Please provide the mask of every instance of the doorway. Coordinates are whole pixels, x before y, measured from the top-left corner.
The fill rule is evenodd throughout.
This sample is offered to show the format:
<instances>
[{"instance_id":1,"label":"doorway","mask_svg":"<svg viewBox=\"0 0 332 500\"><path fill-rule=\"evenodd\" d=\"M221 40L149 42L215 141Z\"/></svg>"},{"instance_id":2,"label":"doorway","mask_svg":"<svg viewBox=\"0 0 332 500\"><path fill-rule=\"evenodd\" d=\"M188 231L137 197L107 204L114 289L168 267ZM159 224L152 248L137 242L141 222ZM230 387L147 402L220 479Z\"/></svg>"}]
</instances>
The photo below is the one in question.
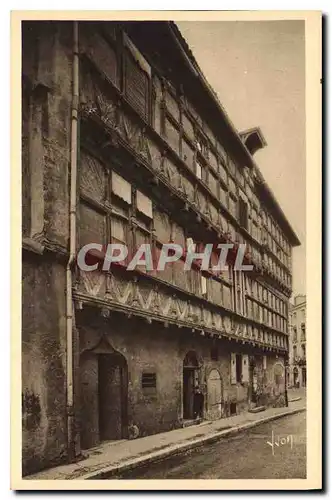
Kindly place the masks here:
<instances>
[{"instance_id":1,"label":"doorway","mask_svg":"<svg viewBox=\"0 0 332 500\"><path fill-rule=\"evenodd\" d=\"M293 386L297 388L299 387L299 373L297 368L296 366L293 370Z\"/></svg>"},{"instance_id":2,"label":"doorway","mask_svg":"<svg viewBox=\"0 0 332 500\"><path fill-rule=\"evenodd\" d=\"M186 355L183 362L183 419L194 419L194 392L195 388L199 383L199 367L196 355L194 351L189 351Z\"/></svg>"},{"instance_id":3,"label":"doorway","mask_svg":"<svg viewBox=\"0 0 332 500\"><path fill-rule=\"evenodd\" d=\"M220 374L217 369L212 369L208 377L207 384L207 388L208 418L213 420L220 419L222 414L221 403L222 405L222 383Z\"/></svg>"},{"instance_id":4,"label":"doorway","mask_svg":"<svg viewBox=\"0 0 332 500\"><path fill-rule=\"evenodd\" d=\"M100 345L94 349L82 353L80 361L80 413L81 445L82 449L87 449L95 446L102 441L109 440L117 440L127 438L128 419L127 415L128 395L128 374L127 363L123 355L114 350L108 345Z\"/></svg>"},{"instance_id":5,"label":"doorway","mask_svg":"<svg viewBox=\"0 0 332 500\"><path fill-rule=\"evenodd\" d=\"M100 441L109 440L118 440L124 438L126 433L126 391L127 387L126 372L126 365L123 357L119 355L109 354L98 354L98 396L99 418L99 437Z\"/></svg>"}]
</instances>

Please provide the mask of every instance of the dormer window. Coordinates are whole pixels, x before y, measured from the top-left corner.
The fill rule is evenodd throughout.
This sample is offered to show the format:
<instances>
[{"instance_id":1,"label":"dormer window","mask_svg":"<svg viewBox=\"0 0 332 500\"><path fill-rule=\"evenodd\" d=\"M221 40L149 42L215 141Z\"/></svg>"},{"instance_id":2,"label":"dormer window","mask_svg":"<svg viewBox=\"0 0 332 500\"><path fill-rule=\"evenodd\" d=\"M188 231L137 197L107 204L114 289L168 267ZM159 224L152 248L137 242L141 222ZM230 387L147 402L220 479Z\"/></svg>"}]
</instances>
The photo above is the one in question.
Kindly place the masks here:
<instances>
[{"instance_id":1,"label":"dormer window","mask_svg":"<svg viewBox=\"0 0 332 500\"><path fill-rule=\"evenodd\" d=\"M259 150L263 148L267 145L266 141L259 127L256 127L239 133L243 142L251 154L252 155L253 155Z\"/></svg>"}]
</instances>

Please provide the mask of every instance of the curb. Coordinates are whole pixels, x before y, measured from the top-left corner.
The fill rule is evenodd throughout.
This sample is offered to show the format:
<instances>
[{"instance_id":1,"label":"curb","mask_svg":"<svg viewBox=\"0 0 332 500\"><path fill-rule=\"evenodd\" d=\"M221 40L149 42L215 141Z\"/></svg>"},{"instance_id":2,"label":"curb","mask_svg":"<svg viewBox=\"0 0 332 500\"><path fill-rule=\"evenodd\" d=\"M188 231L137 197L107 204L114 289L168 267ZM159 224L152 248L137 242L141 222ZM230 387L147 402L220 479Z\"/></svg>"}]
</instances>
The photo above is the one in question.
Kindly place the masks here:
<instances>
[{"instance_id":1,"label":"curb","mask_svg":"<svg viewBox=\"0 0 332 500\"><path fill-rule=\"evenodd\" d=\"M209 435L191 440L177 445L172 445L164 449L148 453L143 456L130 459L119 465L111 465L75 478L76 479L84 480L103 479L108 479L114 476L154 462L157 462L169 457L179 455L195 448L198 448L207 444L213 443L225 437L231 436L256 426L287 416L306 411L306 407L295 409L278 414L266 417L235 427L215 432Z\"/></svg>"}]
</instances>

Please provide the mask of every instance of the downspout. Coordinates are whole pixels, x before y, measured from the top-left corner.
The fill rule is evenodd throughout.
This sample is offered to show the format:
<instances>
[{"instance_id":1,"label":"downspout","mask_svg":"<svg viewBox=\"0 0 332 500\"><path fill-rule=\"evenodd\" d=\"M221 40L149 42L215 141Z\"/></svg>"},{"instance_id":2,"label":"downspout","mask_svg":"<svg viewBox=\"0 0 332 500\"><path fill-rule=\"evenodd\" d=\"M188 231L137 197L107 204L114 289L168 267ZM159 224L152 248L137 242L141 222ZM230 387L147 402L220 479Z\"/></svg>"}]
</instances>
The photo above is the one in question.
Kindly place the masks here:
<instances>
[{"instance_id":1,"label":"downspout","mask_svg":"<svg viewBox=\"0 0 332 500\"><path fill-rule=\"evenodd\" d=\"M72 292L72 268L75 261L76 253L76 221L77 199L77 174L78 152L78 113L79 91L79 65L78 42L78 21L73 21L73 55L72 94L71 129L70 174L70 210L69 214L70 220L69 233L69 240L70 252L66 270L66 332L67 346L66 344L67 362L67 438L68 460L71 461L75 458L74 401L74 392L73 381L74 377L73 368L73 318L74 312Z\"/></svg>"}]
</instances>

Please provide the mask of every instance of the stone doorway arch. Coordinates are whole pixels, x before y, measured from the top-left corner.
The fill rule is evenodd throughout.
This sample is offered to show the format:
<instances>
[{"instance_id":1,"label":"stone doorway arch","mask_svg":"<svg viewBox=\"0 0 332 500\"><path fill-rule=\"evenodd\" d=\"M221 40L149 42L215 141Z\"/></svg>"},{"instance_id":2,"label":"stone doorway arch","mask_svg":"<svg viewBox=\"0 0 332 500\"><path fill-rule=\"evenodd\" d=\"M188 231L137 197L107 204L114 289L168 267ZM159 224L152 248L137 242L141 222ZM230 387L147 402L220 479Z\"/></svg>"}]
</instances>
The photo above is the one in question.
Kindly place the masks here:
<instances>
[{"instance_id":1,"label":"stone doorway arch","mask_svg":"<svg viewBox=\"0 0 332 500\"><path fill-rule=\"evenodd\" d=\"M80 412L81 445L83 449L91 448L101 441L122 439L127 437L128 427L128 370L126 358L111 346L106 338L102 336L97 346L81 352L80 361L80 401L81 405Z\"/></svg>"}]
</instances>

